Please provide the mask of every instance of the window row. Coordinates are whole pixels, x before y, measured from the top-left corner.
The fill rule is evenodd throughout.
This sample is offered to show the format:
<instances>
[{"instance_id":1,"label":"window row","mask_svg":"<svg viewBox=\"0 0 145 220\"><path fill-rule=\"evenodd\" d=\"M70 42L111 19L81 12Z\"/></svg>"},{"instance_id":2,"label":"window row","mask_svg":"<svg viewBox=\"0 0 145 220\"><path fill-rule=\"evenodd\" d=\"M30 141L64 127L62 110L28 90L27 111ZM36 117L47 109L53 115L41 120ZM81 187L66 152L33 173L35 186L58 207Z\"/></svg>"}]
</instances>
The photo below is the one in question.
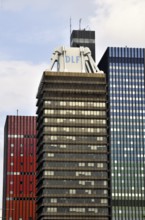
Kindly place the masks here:
<instances>
[{"instance_id":1,"label":"window row","mask_svg":"<svg viewBox=\"0 0 145 220\"><path fill-rule=\"evenodd\" d=\"M92 150L94 150L107 151L107 144L106 146L104 145L80 145L76 144L78 145L61 144L52 144L46 145L47 144L43 145L43 149L48 150L57 149L61 148L62 149L73 150L77 149L78 150L85 151L83 150L88 150L88 148Z\"/></svg>"},{"instance_id":2,"label":"window row","mask_svg":"<svg viewBox=\"0 0 145 220\"><path fill-rule=\"evenodd\" d=\"M11 217L10 216L8 220L16 220L14 219ZM19 217L18 220L25 220L21 217ZM29 220L32 220L32 217L29 217Z\"/></svg>"},{"instance_id":3,"label":"window row","mask_svg":"<svg viewBox=\"0 0 145 220\"><path fill-rule=\"evenodd\" d=\"M125 118L127 121L126 117L127 119L127 115L121 116L123 115L119 116L121 115L113 115L112 117L112 115L109 117L114 118L119 118L124 120ZM141 120L145 119L145 117L143 116L135 115L137 116L131 116L131 119L136 120L142 119ZM127 122L130 122L130 118L129 118Z\"/></svg>"},{"instance_id":4,"label":"window row","mask_svg":"<svg viewBox=\"0 0 145 220\"><path fill-rule=\"evenodd\" d=\"M84 115L93 116L91 115L96 116L106 116L106 112L104 111L99 111L83 110L57 110L49 109L45 109L44 112L44 114L56 114L60 115L58 114L63 115Z\"/></svg>"},{"instance_id":5,"label":"window row","mask_svg":"<svg viewBox=\"0 0 145 220\"><path fill-rule=\"evenodd\" d=\"M82 198L71 197L69 198L63 198L57 197L59 198L43 198L42 202L45 203L55 203L53 204L58 203L60 203L61 206L63 202L63 204L68 204L69 204L69 205L77 203L77 204L81 204L81 203L85 204L96 203L94 204L102 203L100 204L105 203L107 203L106 198L104 199L96 198L98 199L94 198L88 198L90 197Z\"/></svg>"},{"instance_id":6,"label":"window row","mask_svg":"<svg viewBox=\"0 0 145 220\"><path fill-rule=\"evenodd\" d=\"M108 213L108 209L106 208L81 208L83 207L79 208L77 207L73 208L75 207L69 208L70 207L66 208L59 207L61 208L53 207L49 207L47 208L43 208L44 213L45 212L52 213L58 213L56 212L61 213L59 212L68 213L72 212L79 213L90 213L88 212L92 213L90 212L97 214L95 213L103 214L107 215Z\"/></svg>"},{"instance_id":7,"label":"window row","mask_svg":"<svg viewBox=\"0 0 145 220\"><path fill-rule=\"evenodd\" d=\"M116 95L113 97L114 96L110 97L114 100L132 100L137 101L138 100L143 101L144 99L143 98L133 97L135 96L129 97L125 97L127 96L121 97L117 97Z\"/></svg>"},{"instance_id":8,"label":"window row","mask_svg":"<svg viewBox=\"0 0 145 220\"><path fill-rule=\"evenodd\" d=\"M54 132L63 132L61 131L68 132L75 132L80 133L80 132L95 133L93 132L100 133L105 133L106 131L106 129L104 128L92 128L86 127L88 128L82 127L44 127L44 132L51 132L49 131Z\"/></svg>"},{"instance_id":9,"label":"window row","mask_svg":"<svg viewBox=\"0 0 145 220\"><path fill-rule=\"evenodd\" d=\"M113 63L111 64L110 62L110 67L109 65L110 69L114 69L127 70L143 70L144 72L144 65L138 65L136 66L128 64L126 65L122 63L120 65L117 63Z\"/></svg>"},{"instance_id":10,"label":"window row","mask_svg":"<svg viewBox=\"0 0 145 220\"><path fill-rule=\"evenodd\" d=\"M29 135L15 134L8 134L8 138L36 138L36 135Z\"/></svg>"},{"instance_id":11,"label":"window row","mask_svg":"<svg viewBox=\"0 0 145 220\"><path fill-rule=\"evenodd\" d=\"M45 101L44 103L48 105L63 106L77 107L75 106L84 107L105 107L106 105L106 103L104 102L86 102L80 101L82 102L74 101Z\"/></svg>"},{"instance_id":12,"label":"window row","mask_svg":"<svg viewBox=\"0 0 145 220\"><path fill-rule=\"evenodd\" d=\"M133 193L112 193L112 196L123 197L143 197L144 199L144 195L143 194Z\"/></svg>"},{"instance_id":13,"label":"window row","mask_svg":"<svg viewBox=\"0 0 145 220\"><path fill-rule=\"evenodd\" d=\"M89 124L102 125L106 125L106 120L92 119L79 119L63 118L44 118L44 122L53 123L63 123L67 122L65 123L78 124L84 124L88 125Z\"/></svg>"},{"instance_id":14,"label":"window row","mask_svg":"<svg viewBox=\"0 0 145 220\"><path fill-rule=\"evenodd\" d=\"M18 193L18 189L15 193L19 194L17 193L22 194L23 194L23 191L19 191ZM28 191L30 192L26 192L32 195L32 193L35 197L35 193L32 192L32 191ZM11 189L9 192L10 195L14 194L14 193ZM26 193L25 191L24 195Z\"/></svg>"},{"instance_id":15,"label":"window row","mask_svg":"<svg viewBox=\"0 0 145 220\"><path fill-rule=\"evenodd\" d=\"M22 157L25 156L23 155L28 156L28 154L31 156L33 156L33 153L28 153L22 154L24 153L20 153L18 154ZM19 155L15 153L15 154L14 153L10 153L10 156L13 157L15 155L17 156Z\"/></svg>"},{"instance_id":16,"label":"window row","mask_svg":"<svg viewBox=\"0 0 145 220\"><path fill-rule=\"evenodd\" d=\"M71 168L80 167L85 167L85 168L89 167L104 168L104 167L107 168L107 164L105 163L96 163L88 162L90 163L85 162L87 163L83 162L78 162L80 163L74 162L75 163L71 162L64 162L66 163L60 162L44 162L43 165L44 167L48 166L46 167L66 167L70 168L73 167ZM52 155L50 152L50 157L52 157Z\"/></svg>"},{"instance_id":17,"label":"window row","mask_svg":"<svg viewBox=\"0 0 145 220\"><path fill-rule=\"evenodd\" d=\"M98 190L94 189L63 189L65 188L61 189L52 189L46 188L48 189L43 189L42 192L42 194L53 195L56 197L56 193L57 195L61 195L62 193L63 197L64 197L69 194L71 195L75 195L77 198L77 195L80 199L82 197L78 196L78 194L83 195L81 196L88 194L86 195L91 195L95 197L96 199L96 195L101 198L104 194L105 196L104 191L104 189L96 189ZM107 194L106 197L107 199ZM106 190L105 191L106 193Z\"/></svg>"},{"instance_id":18,"label":"window row","mask_svg":"<svg viewBox=\"0 0 145 220\"><path fill-rule=\"evenodd\" d=\"M7 175L36 175L36 173L34 172L7 172Z\"/></svg>"},{"instance_id":19,"label":"window row","mask_svg":"<svg viewBox=\"0 0 145 220\"><path fill-rule=\"evenodd\" d=\"M13 143L11 143L10 146L12 147L16 146L17 147L21 147L26 146L24 147L28 146L26 147L31 148L33 145L34 147L34 144L30 144L29 146L25 144L19 144L21 145L16 144L16 145Z\"/></svg>"},{"instance_id":20,"label":"window row","mask_svg":"<svg viewBox=\"0 0 145 220\"><path fill-rule=\"evenodd\" d=\"M14 166L14 162L10 162L10 166ZM32 166L33 164L33 162L30 162L29 165ZM23 162L20 162L20 165L23 166ZM28 166L28 161L27 164Z\"/></svg>"},{"instance_id":21,"label":"window row","mask_svg":"<svg viewBox=\"0 0 145 220\"><path fill-rule=\"evenodd\" d=\"M86 171L50 171L46 170L48 171L43 171L43 175L46 176L67 176L65 175L71 176L75 176L79 177L84 176L101 177L106 177L107 179L107 172L103 172L101 171L97 172L97 171L92 172Z\"/></svg>"},{"instance_id":22,"label":"window row","mask_svg":"<svg viewBox=\"0 0 145 220\"><path fill-rule=\"evenodd\" d=\"M13 185L14 181L11 180L10 183L10 185ZM18 183L22 184L25 182L21 181ZM32 184L34 182L30 181L29 184Z\"/></svg>"},{"instance_id":23,"label":"window row","mask_svg":"<svg viewBox=\"0 0 145 220\"><path fill-rule=\"evenodd\" d=\"M105 196L108 192L106 188L108 187L108 182L105 180L101 180L93 181L95 180L90 180L89 176L87 180L85 177L85 180L67 179L45 179L43 180L43 184L47 185L48 187L53 185L53 186L58 188L58 186L63 185L65 189L65 186L70 186L71 189L73 185L75 187L79 185L83 185L85 186L86 184L87 188L89 186L95 186L100 187L101 185L103 189L104 186L105 188L103 191L103 192Z\"/></svg>"},{"instance_id":24,"label":"window row","mask_svg":"<svg viewBox=\"0 0 145 220\"><path fill-rule=\"evenodd\" d=\"M87 142L94 141L105 141L106 143L107 139L107 138L103 136L94 137L90 136L53 136L55 135L51 136L48 136L44 135L44 141L48 141L52 140L53 141L55 140L62 141L60 140L65 141L69 140L74 141L89 141Z\"/></svg>"},{"instance_id":25,"label":"window row","mask_svg":"<svg viewBox=\"0 0 145 220\"><path fill-rule=\"evenodd\" d=\"M128 177L132 176L133 177L142 177L143 179L144 175L145 174L138 174L140 173L136 174L132 174L132 175L129 173L125 173L124 175L124 171L122 174L117 172L118 173L113 173L111 174L112 178L114 176L118 177L116 176L120 177L123 176L124 178L124 176Z\"/></svg>"},{"instance_id":26,"label":"window row","mask_svg":"<svg viewBox=\"0 0 145 220\"><path fill-rule=\"evenodd\" d=\"M107 156L107 154L101 154L99 153L91 154L87 153L87 154L82 153L84 152L75 154L70 153L58 152L56 153L44 153L43 156L44 158L48 158L53 157L55 160L55 158L62 159L75 159L79 160L77 159L82 160L83 158L83 160L85 159L86 161L91 159L94 160L92 159L104 160L108 161Z\"/></svg>"}]
</instances>

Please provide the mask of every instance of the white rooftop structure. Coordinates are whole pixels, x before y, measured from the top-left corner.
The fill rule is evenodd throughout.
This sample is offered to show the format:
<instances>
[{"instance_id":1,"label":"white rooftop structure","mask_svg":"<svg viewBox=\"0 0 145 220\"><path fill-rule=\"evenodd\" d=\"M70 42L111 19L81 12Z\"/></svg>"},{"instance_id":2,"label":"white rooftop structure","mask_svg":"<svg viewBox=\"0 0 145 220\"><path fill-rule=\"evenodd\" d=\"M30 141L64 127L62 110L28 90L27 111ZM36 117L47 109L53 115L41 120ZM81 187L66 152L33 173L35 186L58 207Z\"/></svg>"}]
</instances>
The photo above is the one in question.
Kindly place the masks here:
<instances>
[{"instance_id":1,"label":"white rooftop structure","mask_svg":"<svg viewBox=\"0 0 145 220\"><path fill-rule=\"evenodd\" d=\"M103 71L100 71L92 57L90 49L87 47L75 47L77 48L71 47L67 48L63 46L61 46L55 50L51 59L50 71L51 70L52 70L56 62L57 64L57 71L62 72L80 72L85 73L83 72L90 73L103 73Z\"/></svg>"}]
</instances>

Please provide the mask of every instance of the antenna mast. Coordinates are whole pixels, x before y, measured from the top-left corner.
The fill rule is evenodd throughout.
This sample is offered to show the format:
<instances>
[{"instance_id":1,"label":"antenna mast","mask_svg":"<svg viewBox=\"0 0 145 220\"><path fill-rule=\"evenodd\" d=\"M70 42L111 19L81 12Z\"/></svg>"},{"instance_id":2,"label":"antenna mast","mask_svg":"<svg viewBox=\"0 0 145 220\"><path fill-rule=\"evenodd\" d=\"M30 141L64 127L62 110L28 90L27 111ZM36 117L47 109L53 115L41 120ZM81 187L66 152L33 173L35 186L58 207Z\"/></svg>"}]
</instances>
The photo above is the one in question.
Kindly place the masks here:
<instances>
[{"instance_id":1,"label":"antenna mast","mask_svg":"<svg viewBox=\"0 0 145 220\"><path fill-rule=\"evenodd\" d=\"M70 19L70 46L71 44L71 37L72 27L71 20L71 16Z\"/></svg>"},{"instance_id":2,"label":"antenna mast","mask_svg":"<svg viewBox=\"0 0 145 220\"><path fill-rule=\"evenodd\" d=\"M79 22L79 30L81 30L81 23L82 19L80 17Z\"/></svg>"}]
</instances>

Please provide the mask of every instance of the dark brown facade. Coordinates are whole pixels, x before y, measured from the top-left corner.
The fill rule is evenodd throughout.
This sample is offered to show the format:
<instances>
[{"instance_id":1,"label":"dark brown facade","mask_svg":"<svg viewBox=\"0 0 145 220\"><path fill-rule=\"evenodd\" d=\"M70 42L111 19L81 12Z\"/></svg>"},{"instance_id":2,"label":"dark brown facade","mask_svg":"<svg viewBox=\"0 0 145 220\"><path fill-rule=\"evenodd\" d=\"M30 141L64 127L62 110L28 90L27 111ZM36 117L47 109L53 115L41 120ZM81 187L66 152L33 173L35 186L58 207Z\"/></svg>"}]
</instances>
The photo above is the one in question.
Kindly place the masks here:
<instances>
[{"instance_id":1,"label":"dark brown facade","mask_svg":"<svg viewBox=\"0 0 145 220\"><path fill-rule=\"evenodd\" d=\"M3 215L2 219L9 220L36 220L36 117L32 116L7 116L5 125L4 140L4 173L3 196Z\"/></svg>"},{"instance_id":2,"label":"dark brown facade","mask_svg":"<svg viewBox=\"0 0 145 220\"><path fill-rule=\"evenodd\" d=\"M107 134L106 96L106 80L104 74L73 73L51 72L44 72L38 91L37 114L38 114L37 123L38 138L37 155L37 220L59 219L60 220L77 220L81 219L86 220L106 220L110 219L110 185L109 150Z\"/></svg>"}]
</instances>

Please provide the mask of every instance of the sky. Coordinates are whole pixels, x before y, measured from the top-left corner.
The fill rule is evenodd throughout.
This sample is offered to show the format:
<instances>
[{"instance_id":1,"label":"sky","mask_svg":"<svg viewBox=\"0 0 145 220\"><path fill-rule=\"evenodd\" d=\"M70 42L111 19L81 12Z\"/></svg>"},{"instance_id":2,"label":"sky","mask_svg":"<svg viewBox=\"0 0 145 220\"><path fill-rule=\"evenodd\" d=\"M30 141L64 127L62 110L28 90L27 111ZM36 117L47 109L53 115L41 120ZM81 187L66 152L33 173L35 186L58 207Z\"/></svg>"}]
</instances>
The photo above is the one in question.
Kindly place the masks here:
<instances>
[{"instance_id":1,"label":"sky","mask_svg":"<svg viewBox=\"0 0 145 220\"><path fill-rule=\"evenodd\" d=\"M3 174L2 170L3 164L3 151L4 147L3 138L5 120L7 115L16 115L18 110L18 115L35 115L36 109L36 97L38 86L42 76L43 71L49 67L50 59L55 48L65 45L69 47L70 37L70 19L71 21L71 30L78 30L79 28L89 30L94 30L96 33L96 62L97 64L108 46L125 47L145 47L145 15L144 11L145 5L145 0L59 0L0 0L0 165L1 169L0 176L0 212L2 207L2 190ZM81 24L79 22L81 18Z\"/></svg>"}]
</instances>

